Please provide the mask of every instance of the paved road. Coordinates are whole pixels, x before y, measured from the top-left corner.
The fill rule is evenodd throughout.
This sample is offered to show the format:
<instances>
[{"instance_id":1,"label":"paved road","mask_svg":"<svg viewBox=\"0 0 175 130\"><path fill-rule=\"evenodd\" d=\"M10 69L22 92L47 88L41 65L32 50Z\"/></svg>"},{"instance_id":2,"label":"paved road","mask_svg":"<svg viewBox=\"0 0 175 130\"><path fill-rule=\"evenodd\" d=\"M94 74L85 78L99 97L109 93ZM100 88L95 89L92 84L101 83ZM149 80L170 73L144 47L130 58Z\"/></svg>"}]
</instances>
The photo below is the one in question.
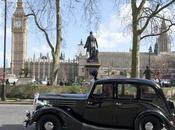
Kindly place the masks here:
<instances>
[{"instance_id":1,"label":"paved road","mask_svg":"<svg viewBox=\"0 0 175 130\"><path fill-rule=\"evenodd\" d=\"M23 125L24 117L25 119L25 114L26 110L31 110L32 108L32 106L30 105L8 105L0 104L0 130L35 130L34 126L32 126L26 129L24 129Z\"/></svg>"}]
</instances>

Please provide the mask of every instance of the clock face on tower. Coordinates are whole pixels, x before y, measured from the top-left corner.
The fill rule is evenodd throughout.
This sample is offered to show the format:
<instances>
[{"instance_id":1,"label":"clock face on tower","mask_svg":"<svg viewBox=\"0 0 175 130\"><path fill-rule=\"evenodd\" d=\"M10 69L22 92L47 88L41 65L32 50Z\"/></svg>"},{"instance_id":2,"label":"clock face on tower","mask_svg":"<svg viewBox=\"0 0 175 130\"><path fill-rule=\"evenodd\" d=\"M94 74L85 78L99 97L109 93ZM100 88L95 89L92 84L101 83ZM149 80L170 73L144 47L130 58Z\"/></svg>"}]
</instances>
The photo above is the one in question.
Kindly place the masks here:
<instances>
[{"instance_id":1,"label":"clock face on tower","mask_svg":"<svg viewBox=\"0 0 175 130\"><path fill-rule=\"evenodd\" d=\"M22 24L22 21L20 20L16 20L14 23L14 27L17 28L21 28Z\"/></svg>"}]
</instances>

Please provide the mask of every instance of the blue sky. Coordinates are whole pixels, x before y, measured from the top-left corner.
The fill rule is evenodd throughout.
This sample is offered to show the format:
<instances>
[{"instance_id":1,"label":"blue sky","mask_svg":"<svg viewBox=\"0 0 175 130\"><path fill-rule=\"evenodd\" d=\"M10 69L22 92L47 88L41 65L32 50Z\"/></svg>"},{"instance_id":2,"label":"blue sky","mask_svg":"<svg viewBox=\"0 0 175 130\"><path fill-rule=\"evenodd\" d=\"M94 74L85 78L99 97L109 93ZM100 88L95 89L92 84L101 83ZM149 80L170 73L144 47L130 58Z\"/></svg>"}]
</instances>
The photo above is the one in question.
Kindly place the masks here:
<instances>
[{"instance_id":1,"label":"blue sky","mask_svg":"<svg viewBox=\"0 0 175 130\"><path fill-rule=\"evenodd\" d=\"M128 52L131 47L132 47L131 42L132 44L131 36L132 34L129 26L127 25L131 23L129 15L131 13L130 6L131 5L127 4L120 6L120 8L115 6L114 5L113 1L106 0L102 0L99 11L100 11L100 21L101 21L97 29L87 27L83 20L82 21L81 13L77 12L76 13L77 19L75 20L71 19L69 23L63 24L63 41L62 52L64 52L67 60L68 58L73 59L77 53L77 44L79 44L82 38L84 44L89 33L91 31L93 31L97 39L99 47L99 51L113 52L124 51ZM45 55L48 53L50 53L50 49L49 49L44 36L36 27L31 19L29 19L28 24L28 40L27 38L28 44L28 58L32 58L34 53L36 54L37 58L41 52ZM4 2L0 1L0 38L1 36L0 45L0 68L3 64L3 15L4 17L3 10L3 3ZM10 63L11 51L11 17L13 12L9 11L8 10L8 14L7 37L7 54L8 64ZM147 39L142 42L140 51L148 51L149 46L155 44L155 39L153 38L151 39ZM63 17L63 20L69 19L67 15L66 17ZM14 2L16 0L10 0Z\"/></svg>"}]
</instances>

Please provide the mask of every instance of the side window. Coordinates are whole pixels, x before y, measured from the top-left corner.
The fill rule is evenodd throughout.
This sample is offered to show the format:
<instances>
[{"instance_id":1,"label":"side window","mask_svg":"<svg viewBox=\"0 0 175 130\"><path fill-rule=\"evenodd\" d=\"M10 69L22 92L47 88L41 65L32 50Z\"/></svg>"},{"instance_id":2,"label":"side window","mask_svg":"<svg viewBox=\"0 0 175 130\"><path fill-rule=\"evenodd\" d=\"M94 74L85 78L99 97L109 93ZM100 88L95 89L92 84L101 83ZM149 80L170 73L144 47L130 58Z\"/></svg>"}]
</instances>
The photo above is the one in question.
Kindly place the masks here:
<instances>
[{"instance_id":1,"label":"side window","mask_svg":"<svg viewBox=\"0 0 175 130\"><path fill-rule=\"evenodd\" d=\"M146 99L150 98L151 99L157 97L155 90L150 86L146 85L142 85L141 87L140 85L141 91L141 98L148 98Z\"/></svg>"},{"instance_id":2,"label":"side window","mask_svg":"<svg viewBox=\"0 0 175 130\"><path fill-rule=\"evenodd\" d=\"M137 86L133 84L118 84L118 98L125 99L135 99L137 95Z\"/></svg>"},{"instance_id":3,"label":"side window","mask_svg":"<svg viewBox=\"0 0 175 130\"><path fill-rule=\"evenodd\" d=\"M95 87L94 91L93 92L93 96L96 96L104 98L113 98L113 87L112 83L106 83L104 84L97 84Z\"/></svg>"}]
</instances>

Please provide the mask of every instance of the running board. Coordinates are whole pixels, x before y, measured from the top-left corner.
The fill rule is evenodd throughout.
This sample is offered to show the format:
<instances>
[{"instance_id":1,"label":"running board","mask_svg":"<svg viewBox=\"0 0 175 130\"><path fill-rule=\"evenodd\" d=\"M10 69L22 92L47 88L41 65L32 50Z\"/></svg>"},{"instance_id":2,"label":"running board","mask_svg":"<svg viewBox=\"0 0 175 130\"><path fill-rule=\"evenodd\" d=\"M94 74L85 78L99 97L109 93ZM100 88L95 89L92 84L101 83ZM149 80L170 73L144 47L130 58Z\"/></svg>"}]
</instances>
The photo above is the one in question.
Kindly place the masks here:
<instances>
[{"instance_id":1,"label":"running board","mask_svg":"<svg viewBox=\"0 0 175 130\"><path fill-rule=\"evenodd\" d=\"M80 130L131 130L133 129L129 129L115 128L111 128L99 127L91 125L84 123L82 125L82 129Z\"/></svg>"}]
</instances>

